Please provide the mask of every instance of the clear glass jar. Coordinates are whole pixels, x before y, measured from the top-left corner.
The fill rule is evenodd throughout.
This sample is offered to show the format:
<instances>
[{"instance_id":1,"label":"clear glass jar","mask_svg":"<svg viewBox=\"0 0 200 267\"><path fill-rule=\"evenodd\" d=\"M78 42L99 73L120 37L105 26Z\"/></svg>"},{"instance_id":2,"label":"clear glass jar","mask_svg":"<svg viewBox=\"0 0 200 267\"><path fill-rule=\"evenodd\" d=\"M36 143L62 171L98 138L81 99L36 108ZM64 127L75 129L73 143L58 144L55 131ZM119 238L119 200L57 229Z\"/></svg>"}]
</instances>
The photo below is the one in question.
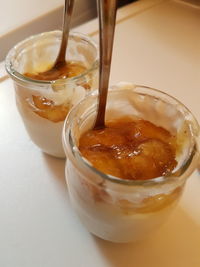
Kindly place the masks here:
<instances>
[{"instance_id":1,"label":"clear glass jar","mask_svg":"<svg viewBox=\"0 0 200 267\"><path fill-rule=\"evenodd\" d=\"M44 72L48 66L54 64L59 49L61 38L61 31L52 31L32 36L19 43L13 48L9 52L6 59L6 68L8 73L14 82L17 106L22 118L27 131L32 141L46 153L58 157L66 157L62 145L62 130L65 117L70 109L74 105L87 95L90 91L96 88L98 71L98 50L96 44L89 37L79 33L70 33L66 57L67 61L79 62L87 68L81 75L70 78L53 81L38 81L24 76L24 73Z\"/></svg>"},{"instance_id":2,"label":"clear glass jar","mask_svg":"<svg viewBox=\"0 0 200 267\"><path fill-rule=\"evenodd\" d=\"M172 134L177 136L177 147L176 156L177 166L170 175L149 180L126 180L103 173L92 166L81 154L78 148L80 135L93 126L97 108L97 91L93 93L73 108L69 114L66 120L63 131L63 141L64 149L68 159L66 165L66 178L71 202L83 223L90 232L103 239L115 242L129 242L142 239L166 221L166 219L177 203L182 193L187 179L196 168L199 157L199 149L198 145L199 131L199 125L191 113L182 103L170 96L160 91L151 88L122 83L109 91L107 105L106 120L123 117L127 115L133 117L147 120L170 131Z\"/></svg>"}]
</instances>

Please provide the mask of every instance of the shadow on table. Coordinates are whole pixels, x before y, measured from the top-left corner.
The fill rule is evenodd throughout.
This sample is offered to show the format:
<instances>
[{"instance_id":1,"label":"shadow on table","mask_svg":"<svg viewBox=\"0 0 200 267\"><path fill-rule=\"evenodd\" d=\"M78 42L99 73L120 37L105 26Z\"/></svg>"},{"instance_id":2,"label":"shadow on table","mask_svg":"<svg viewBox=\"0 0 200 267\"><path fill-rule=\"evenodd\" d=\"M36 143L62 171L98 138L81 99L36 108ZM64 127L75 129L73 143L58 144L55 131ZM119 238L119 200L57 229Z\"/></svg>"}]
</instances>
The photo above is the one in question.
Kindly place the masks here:
<instances>
[{"instance_id":1,"label":"shadow on table","mask_svg":"<svg viewBox=\"0 0 200 267\"><path fill-rule=\"evenodd\" d=\"M107 266L120 267L184 267L200 267L200 225L198 225L180 208L178 208L172 215L168 223L165 225L156 233L150 238L141 242L129 244L116 244L95 238L96 243L105 258L108 262Z\"/></svg>"},{"instance_id":2,"label":"shadow on table","mask_svg":"<svg viewBox=\"0 0 200 267\"><path fill-rule=\"evenodd\" d=\"M45 162L48 168L53 175L62 185L66 186L65 175L65 159L61 159L50 156L44 153L43 154L44 162Z\"/></svg>"}]
</instances>

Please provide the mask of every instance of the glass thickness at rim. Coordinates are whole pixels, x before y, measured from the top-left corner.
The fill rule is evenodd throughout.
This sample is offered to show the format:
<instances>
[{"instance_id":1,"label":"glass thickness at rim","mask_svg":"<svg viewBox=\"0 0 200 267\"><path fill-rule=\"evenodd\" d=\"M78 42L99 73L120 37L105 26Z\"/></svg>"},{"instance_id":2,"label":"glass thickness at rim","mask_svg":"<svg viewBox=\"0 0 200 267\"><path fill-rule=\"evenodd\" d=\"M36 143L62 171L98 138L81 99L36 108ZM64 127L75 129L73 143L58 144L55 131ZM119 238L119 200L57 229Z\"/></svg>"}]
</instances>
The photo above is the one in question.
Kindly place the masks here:
<instances>
[{"instance_id":1,"label":"glass thickness at rim","mask_svg":"<svg viewBox=\"0 0 200 267\"><path fill-rule=\"evenodd\" d=\"M84 168L85 167L90 171L101 177L104 180L106 180L120 184L127 185L135 185L150 186L153 184L162 184L175 181L173 179L181 179L181 177L190 166L195 156L198 152L198 148L197 144L193 135L190 136L194 140L191 152L186 160L183 165L179 167L179 169L173 172L173 171L168 175L146 180L134 180L122 179L118 177L106 174L95 168L91 164L87 159L82 156L78 148L75 143L72 133L71 129L69 126L69 121L71 116L76 113L76 109L83 103L87 100L83 99L77 106L74 106L68 115L65 121L63 131L64 139L64 144L66 147L67 132L68 134L70 151L77 162L78 160L78 165ZM160 90L145 86L138 85L132 84L134 87L134 92L142 95L143 93L139 92L137 89L149 90L149 94L145 92L145 95L149 95L151 96L150 92L152 92L160 94L171 100L175 103L181 106L192 118L195 124L198 128L199 133L199 126L197 121L193 115L190 111L185 105L175 98ZM111 89L110 92L115 93L124 90L132 90L130 89ZM97 97L97 91L93 91L88 97ZM97 107L97 104L92 111L94 112ZM156 98L156 96L152 95Z\"/></svg>"},{"instance_id":2,"label":"glass thickness at rim","mask_svg":"<svg viewBox=\"0 0 200 267\"><path fill-rule=\"evenodd\" d=\"M76 32L70 32L69 35L69 39L78 37L82 39L84 41L90 44L96 49L97 53L95 61L89 69L77 76L65 79L51 80L47 81L43 80L38 80L32 79L21 74L13 68L12 61L12 57L16 56L17 52L16 50L21 46L25 45L25 44L34 40L38 40L41 38L46 38L44 37L50 35L54 35L61 39L61 31L55 30L57 31L44 32L39 34L33 35L23 40L14 46L8 53L5 60L5 66L6 70L11 77L15 80L23 82L28 82L33 84L42 85L50 85L55 83L59 83L61 85L67 83L71 81L76 81L82 78L89 73L97 69L98 67L98 47L96 43L86 35Z\"/></svg>"}]
</instances>

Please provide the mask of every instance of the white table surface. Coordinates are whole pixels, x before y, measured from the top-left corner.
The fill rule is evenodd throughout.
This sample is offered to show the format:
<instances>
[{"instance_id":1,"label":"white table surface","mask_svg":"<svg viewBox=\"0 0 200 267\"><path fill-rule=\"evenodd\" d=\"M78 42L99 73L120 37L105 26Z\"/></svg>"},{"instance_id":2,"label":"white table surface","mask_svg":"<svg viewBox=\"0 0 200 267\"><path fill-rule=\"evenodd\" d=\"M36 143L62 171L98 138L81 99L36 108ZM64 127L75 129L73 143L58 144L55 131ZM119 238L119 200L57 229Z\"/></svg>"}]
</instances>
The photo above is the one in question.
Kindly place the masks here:
<instances>
[{"instance_id":1,"label":"white table surface","mask_svg":"<svg viewBox=\"0 0 200 267\"><path fill-rule=\"evenodd\" d=\"M87 232L81 224L69 203L67 187L64 176L64 160L59 160L44 154L32 143L27 135L15 105L13 84L9 78L0 82L0 228L0 267L7 267L105 267L196 267L200 267L200 174L195 171L188 181L186 189L176 210L165 225L149 239L135 244L115 244L98 239ZM176 97L187 105L200 122L200 10L170 1L157 1L150 0L133 3L120 11L116 31L111 78L111 84L124 80L147 85L164 90ZM96 21L79 28L91 33L96 39Z\"/></svg>"}]
</instances>

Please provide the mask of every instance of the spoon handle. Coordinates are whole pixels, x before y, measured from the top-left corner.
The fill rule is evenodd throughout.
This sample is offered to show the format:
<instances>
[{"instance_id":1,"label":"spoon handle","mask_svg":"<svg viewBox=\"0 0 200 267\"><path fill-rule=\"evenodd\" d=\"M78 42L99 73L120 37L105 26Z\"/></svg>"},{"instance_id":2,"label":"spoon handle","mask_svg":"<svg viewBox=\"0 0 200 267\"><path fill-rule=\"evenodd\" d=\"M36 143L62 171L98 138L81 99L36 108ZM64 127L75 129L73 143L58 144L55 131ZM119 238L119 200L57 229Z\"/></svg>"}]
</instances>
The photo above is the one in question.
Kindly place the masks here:
<instances>
[{"instance_id":1,"label":"spoon handle","mask_svg":"<svg viewBox=\"0 0 200 267\"><path fill-rule=\"evenodd\" d=\"M117 4L117 0L97 0L98 12L99 17L100 43L100 57L99 80L99 93L98 108L96 120L94 128L96 129L105 128L105 114L107 95L109 81L110 71L111 59L112 57L113 43L115 27L116 17Z\"/></svg>"},{"instance_id":2,"label":"spoon handle","mask_svg":"<svg viewBox=\"0 0 200 267\"><path fill-rule=\"evenodd\" d=\"M55 66L57 66L64 63L65 65L65 58L67 47L69 33L70 27L70 23L73 10L74 2L74 0L65 0L63 20L63 21L62 40L59 53L55 63Z\"/></svg>"}]
</instances>

